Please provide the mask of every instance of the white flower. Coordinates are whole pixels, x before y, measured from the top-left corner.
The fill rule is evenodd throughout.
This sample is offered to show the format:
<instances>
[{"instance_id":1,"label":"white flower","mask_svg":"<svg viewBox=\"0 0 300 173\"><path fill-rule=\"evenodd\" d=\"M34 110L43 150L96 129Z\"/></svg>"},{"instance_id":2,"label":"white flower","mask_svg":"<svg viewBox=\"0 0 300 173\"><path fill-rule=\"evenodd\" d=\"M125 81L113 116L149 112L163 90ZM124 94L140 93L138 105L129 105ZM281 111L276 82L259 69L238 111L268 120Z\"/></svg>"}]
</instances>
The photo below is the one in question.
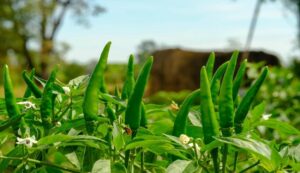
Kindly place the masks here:
<instances>
[{"instance_id":1,"label":"white flower","mask_svg":"<svg viewBox=\"0 0 300 173\"><path fill-rule=\"evenodd\" d=\"M262 116L263 121L264 120L268 120L272 115L273 114L265 114L263 115Z\"/></svg>"},{"instance_id":2,"label":"white flower","mask_svg":"<svg viewBox=\"0 0 300 173\"><path fill-rule=\"evenodd\" d=\"M32 144L36 144L37 142L35 136L31 136L33 137L29 137L22 139L24 138L21 138L17 137L17 141L16 144L24 144L28 147L30 148L34 145Z\"/></svg>"},{"instance_id":3,"label":"white flower","mask_svg":"<svg viewBox=\"0 0 300 173\"><path fill-rule=\"evenodd\" d=\"M62 87L66 95L67 93L67 96L70 92L70 88L68 87Z\"/></svg>"},{"instance_id":4,"label":"white flower","mask_svg":"<svg viewBox=\"0 0 300 173\"><path fill-rule=\"evenodd\" d=\"M188 144L190 140L190 139L187 135L183 134L181 134L179 138L179 141L183 144Z\"/></svg>"},{"instance_id":5,"label":"white flower","mask_svg":"<svg viewBox=\"0 0 300 173\"><path fill-rule=\"evenodd\" d=\"M59 121L55 123L56 128L57 127L61 127L61 121L60 123Z\"/></svg>"},{"instance_id":6,"label":"white flower","mask_svg":"<svg viewBox=\"0 0 300 173\"><path fill-rule=\"evenodd\" d=\"M16 104L24 105L25 107L25 109L32 109L30 108L35 109L36 109L35 103L34 105L32 102L28 101L22 101L24 102L19 102Z\"/></svg>"}]
</instances>

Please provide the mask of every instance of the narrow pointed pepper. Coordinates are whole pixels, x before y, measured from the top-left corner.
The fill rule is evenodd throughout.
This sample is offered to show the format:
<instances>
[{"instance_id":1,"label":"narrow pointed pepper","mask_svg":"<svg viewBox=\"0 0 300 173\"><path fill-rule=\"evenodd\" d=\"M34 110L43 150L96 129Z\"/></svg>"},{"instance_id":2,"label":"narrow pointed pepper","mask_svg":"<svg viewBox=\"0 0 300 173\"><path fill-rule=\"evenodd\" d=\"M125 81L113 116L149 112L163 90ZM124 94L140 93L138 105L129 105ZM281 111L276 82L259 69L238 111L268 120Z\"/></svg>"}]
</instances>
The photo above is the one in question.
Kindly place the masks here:
<instances>
[{"instance_id":1,"label":"narrow pointed pepper","mask_svg":"<svg viewBox=\"0 0 300 173\"><path fill-rule=\"evenodd\" d=\"M6 108L9 118L13 118L14 119L18 117L20 117L20 110L16 102L16 99L13 91L13 87L10 75L8 66L6 65L4 65L3 70L3 78L4 84L5 100ZM15 132L18 130L18 125L17 123L13 123L12 126Z\"/></svg>"},{"instance_id":2,"label":"narrow pointed pepper","mask_svg":"<svg viewBox=\"0 0 300 173\"><path fill-rule=\"evenodd\" d=\"M53 92L54 88L54 83L56 79L57 69L56 67L51 73L49 79L48 79L44 88L43 93L41 99L40 111L41 113L42 122L45 129L47 131L51 128L52 124L53 117L54 101L54 96Z\"/></svg>"},{"instance_id":3,"label":"narrow pointed pepper","mask_svg":"<svg viewBox=\"0 0 300 173\"><path fill-rule=\"evenodd\" d=\"M238 56L238 52L236 51L235 51L232 56L230 60L223 78L221 85L219 99L219 114L221 130L223 135L226 136L230 136L233 125L234 113L234 105L232 96L233 88L233 80L235 69L236 64Z\"/></svg>"},{"instance_id":4,"label":"narrow pointed pepper","mask_svg":"<svg viewBox=\"0 0 300 173\"><path fill-rule=\"evenodd\" d=\"M206 64L206 68L207 74L209 81L211 81L213 74L215 59L215 54L213 51L210 55Z\"/></svg>"},{"instance_id":5,"label":"narrow pointed pepper","mask_svg":"<svg viewBox=\"0 0 300 173\"><path fill-rule=\"evenodd\" d=\"M128 62L127 68L127 72L125 81L122 91L122 96L121 94L122 99L128 99L130 96L133 90L135 84L134 73L134 56L132 55L130 55Z\"/></svg>"},{"instance_id":6,"label":"narrow pointed pepper","mask_svg":"<svg viewBox=\"0 0 300 173\"><path fill-rule=\"evenodd\" d=\"M141 108L142 100L150 74L153 62L153 57L149 57L142 68L137 79L132 93L130 97L129 98L127 106L125 113L125 124L129 125L129 126L133 131L137 130L140 126L141 116Z\"/></svg>"},{"instance_id":7,"label":"narrow pointed pepper","mask_svg":"<svg viewBox=\"0 0 300 173\"><path fill-rule=\"evenodd\" d=\"M200 91L201 107L200 106L201 114L201 120L203 129L204 139L204 143L207 144L211 143L214 139L213 137L215 137L219 136L219 126L217 120L216 114L214 110L214 107L211 95L210 86L205 67L202 67L200 77L201 75L200 81L200 85L201 93ZM218 159L218 149L216 148L211 151L211 155L212 155L215 172L219 172Z\"/></svg>"},{"instance_id":8,"label":"narrow pointed pepper","mask_svg":"<svg viewBox=\"0 0 300 173\"><path fill-rule=\"evenodd\" d=\"M238 91L239 89L243 78L246 70L247 60L246 58L241 64L236 75L235 80L234 78L233 89L233 100L235 100L238 94Z\"/></svg>"},{"instance_id":9,"label":"narrow pointed pepper","mask_svg":"<svg viewBox=\"0 0 300 173\"><path fill-rule=\"evenodd\" d=\"M42 92L37 85L33 82L32 78L27 75L25 70L24 72L23 70L22 76L25 82L26 83L28 88L36 98L41 98L42 94Z\"/></svg>"},{"instance_id":10,"label":"narrow pointed pepper","mask_svg":"<svg viewBox=\"0 0 300 173\"><path fill-rule=\"evenodd\" d=\"M98 95L100 91L105 93L104 78L104 72L106 67L107 61L108 56L111 43L112 42L108 42L105 46L100 56L100 58L90 78L84 95L83 106L83 112L86 123L86 127L88 134L92 134L94 130L95 126L94 121L97 120L98 114L98 106L99 102Z\"/></svg>"},{"instance_id":11,"label":"narrow pointed pepper","mask_svg":"<svg viewBox=\"0 0 300 173\"><path fill-rule=\"evenodd\" d=\"M261 74L260 75L253 85L251 86L241 101L236 111L234 120L235 132L238 134L242 132L242 125L250 108L251 104L253 101L257 93L262 85L264 81L267 76L268 72L268 67L264 67Z\"/></svg>"}]
</instances>

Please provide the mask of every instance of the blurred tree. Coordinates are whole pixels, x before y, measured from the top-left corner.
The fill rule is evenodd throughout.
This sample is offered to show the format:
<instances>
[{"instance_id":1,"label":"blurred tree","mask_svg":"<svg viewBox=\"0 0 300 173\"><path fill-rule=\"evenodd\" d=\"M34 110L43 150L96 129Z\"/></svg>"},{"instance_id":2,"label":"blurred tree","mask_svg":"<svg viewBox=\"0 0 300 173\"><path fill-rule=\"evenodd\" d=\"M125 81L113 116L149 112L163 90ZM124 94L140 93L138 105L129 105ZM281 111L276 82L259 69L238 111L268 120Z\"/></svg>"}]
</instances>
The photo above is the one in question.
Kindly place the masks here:
<instances>
[{"instance_id":1,"label":"blurred tree","mask_svg":"<svg viewBox=\"0 0 300 173\"><path fill-rule=\"evenodd\" d=\"M260 10L262 5L265 0L257 0L254 10L250 25L249 30L248 32L246 41L243 56L242 54L243 58L248 58L249 54L249 52L252 40L253 40L255 29L257 23Z\"/></svg>"},{"instance_id":2,"label":"blurred tree","mask_svg":"<svg viewBox=\"0 0 300 173\"><path fill-rule=\"evenodd\" d=\"M287 8L295 14L297 19L297 33L298 31L297 36L297 47L300 48L300 0L281 0Z\"/></svg>"},{"instance_id":3,"label":"blurred tree","mask_svg":"<svg viewBox=\"0 0 300 173\"><path fill-rule=\"evenodd\" d=\"M254 34L255 28L258 18L261 7L263 3L268 1L273 2L277 1L275 0L257 0L254 11L249 29L245 46L245 52L250 49L251 44ZM297 19L297 47L300 48L300 0L280 0L285 6L288 9L294 13Z\"/></svg>"},{"instance_id":4,"label":"blurred tree","mask_svg":"<svg viewBox=\"0 0 300 173\"><path fill-rule=\"evenodd\" d=\"M39 70L39 74L44 78L48 76L48 68L50 59L57 58L59 54L56 42L56 37L60 27L61 27L68 11L71 11L75 19L81 23L86 23L88 15L96 15L104 11L104 8L95 3L91 0L28 0L24 1L16 0L0 0L0 40L4 43L0 45L0 57L7 57L9 50L13 51L13 54L19 57L21 65L27 64L30 68L35 67Z\"/></svg>"},{"instance_id":5,"label":"blurred tree","mask_svg":"<svg viewBox=\"0 0 300 173\"><path fill-rule=\"evenodd\" d=\"M150 40L144 40L146 41L142 41L138 46L138 50L137 55L138 63L140 63L140 64L144 62L145 62L145 61L148 57L152 55L152 53L158 49L158 47L156 43L154 41Z\"/></svg>"}]
</instances>

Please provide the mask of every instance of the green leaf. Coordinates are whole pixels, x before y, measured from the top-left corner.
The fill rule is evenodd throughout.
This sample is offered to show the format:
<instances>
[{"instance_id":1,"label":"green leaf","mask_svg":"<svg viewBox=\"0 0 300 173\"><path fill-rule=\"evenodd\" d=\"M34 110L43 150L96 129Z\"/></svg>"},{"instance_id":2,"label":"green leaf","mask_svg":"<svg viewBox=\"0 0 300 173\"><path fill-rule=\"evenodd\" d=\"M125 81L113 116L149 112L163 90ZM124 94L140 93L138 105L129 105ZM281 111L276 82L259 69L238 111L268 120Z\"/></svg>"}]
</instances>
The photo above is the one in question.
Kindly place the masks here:
<instances>
[{"instance_id":1,"label":"green leaf","mask_svg":"<svg viewBox=\"0 0 300 173\"><path fill-rule=\"evenodd\" d=\"M183 173L183 172L186 168L192 161L184 160L177 160L173 162L167 167L166 172L169 173Z\"/></svg>"},{"instance_id":2,"label":"green leaf","mask_svg":"<svg viewBox=\"0 0 300 173\"><path fill-rule=\"evenodd\" d=\"M153 124L149 124L149 130L150 130L155 134L169 133L172 132L173 125L173 121L169 119L165 119L167 118L159 120L158 120L154 123Z\"/></svg>"},{"instance_id":3,"label":"green leaf","mask_svg":"<svg viewBox=\"0 0 300 173\"><path fill-rule=\"evenodd\" d=\"M269 128L277 130L280 134L281 133L288 135L300 135L300 131L294 127L289 124L285 122L280 121L275 119L270 119L262 121L257 124L259 126L261 125Z\"/></svg>"},{"instance_id":4,"label":"green leaf","mask_svg":"<svg viewBox=\"0 0 300 173\"><path fill-rule=\"evenodd\" d=\"M278 163L279 158L280 160L280 156L279 154L275 149L261 141L255 140L256 139L237 137L220 137L215 139L219 140L218 141L233 145L237 147L241 148L249 152L255 156L260 160L260 165L261 165L266 169L269 171L274 171L279 166Z\"/></svg>"},{"instance_id":5,"label":"green leaf","mask_svg":"<svg viewBox=\"0 0 300 173\"><path fill-rule=\"evenodd\" d=\"M187 135L194 138L203 138L203 131L202 127L190 125L189 124L186 128L186 135Z\"/></svg>"},{"instance_id":6,"label":"green leaf","mask_svg":"<svg viewBox=\"0 0 300 173\"><path fill-rule=\"evenodd\" d=\"M59 134L55 135L48 136L41 138L38 142L38 146L45 145L51 145L55 143L62 142L79 141L83 141L94 140L102 143L106 143L107 142L99 138L92 136L83 135L73 136L61 134Z\"/></svg>"},{"instance_id":7,"label":"green leaf","mask_svg":"<svg viewBox=\"0 0 300 173\"><path fill-rule=\"evenodd\" d=\"M136 140L132 140L129 144L126 145L125 150L128 150L141 147L146 148L155 147L153 148L158 147L160 147L162 145L168 144L169 141L165 140L166 141L159 140L153 139L155 140L142 140L138 139L140 140L134 139Z\"/></svg>"},{"instance_id":8,"label":"green leaf","mask_svg":"<svg viewBox=\"0 0 300 173\"><path fill-rule=\"evenodd\" d=\"M103 93L99 93L99 98L105 101L105 102L109 102L120 106L122 107L126 107L126 106L125 102L120 100L115 96L109 94Z\"/></svg>"},{"instance_id":9,"label":"green leaf","mask_svg":"<svg viewBox=\"0 0 300 173\"><path fill-rule=\"evenodd\" d=\"M215 139L219 140L218 141L230 144L246 150L260 155L268 159L271 159L271 150L269 146L261 142L250 138L232 137L220 137Z\"/></svg>"},{"instance_id":10,"label":"green leaf","mask_svg":"<svg viewBox=\"0 0 300 173\"><path fill-rule=\"evenodd\" d=\"M89 77L89 75L81 75L83 76L79 76L69 81L68 85L75 86L73 87L78 87L81 83L86 82L88 81Z\"/></svg>"},{"instance_id":11,"label":"green leaf","mask_svg":"<svg viewBox=\"0 0 300 173\"><path fill-rule=\"evenodd\" d=\"M174 142L180 146L185 149L188 149L188 147L181 142L178 137L173 136L165 134L163 135L165 136L170 139L170 140Z\"/></svg>"},{"instance_id":12,"label":"green leaf","mask_svg":"<svg viewBox=\"0 0 300 173\"><path fill-rule=\"evenodd\" d=\"M93 168L92 169L91 173L110 173L111 171L110 160L97 160L94 164Z\"/></svg>"},{"instance_id":13,"label":"green leaf","mask_svg":"<svg viewBox=\"0 0 300 173\"><path fill-rule=\"evenodd\" d=\"M65 156L69 161L69 162L73 164L76 168L81 169L80 163L78 158L75 152L72 152L65 155Z\"/></svg>"},{"instance_id":14,"label":"green leaf","mask_svg":"<svg viewBox=\"0 0 300 173\"><path fill-rule=\"evenodd\" d=\"M126 173L127 171L125 166L123 166L125 165L119 162L117 162L113 164L111 168L111 172L114 173Z\"/></svg>"},{"instance_id":15,"label":"green leaf","mask_svg":"<svg viewBox=\"0 0 300 173\"><path fill-rule=\"evenodd\" d=\"M52 133L58 133L62 132L67 131L73 128L78 128L83 127L85 126L85 122L84 118L79 118L81 119L69 120L67 121L62 123L62 125L60 127L52 129L51 132Z\"/></svg>"},{"instance_id":16,"label":"green leaf","mask_svg":"<svg viewBox=\"0 0 300 173\"><path fill-rule=\"evenodd\" d=\"M200 172L201 167L200 169L199 166L197 162L198 161L193 161L189 163L184 170L183 173L195 173Z\"/></svg>"},{"instance_id":17,"label":"green leaf","mask_svg":"<svg viewBox=\"0 0 300 173\"><path fill-rule=\"evenodd\" d=\"M112 133L113 139L113 143L116 148L117 151L118 149L118 151L123 148L123 147L125 144L125 140L123 136L121 128L114 122L113 125Z\"/></svg>"},{"instance_id":18,"label":"green leaf","mask_svg":"<svg viewBox=\"0 0 300 173\"><path fill-rule=\"evenodd\" d=\"M251 112L251 122L255 122L259 121L260 117L261 118L265 111L266 105L266 103L265 102L261 102L261 103L255 106Z\"/></svg>"},{"instance_id":19,"label":"green leaf","mask_svg":"<svg viewBox=\"0 0 300 173\"><path fill-rule=\"evenodd\" d=\"M171 142L167 138L160 136L143 135L143 137L137 137L131 141L126 145L125 150L128 150L136 148L143 148L144 150L148 150L154 152L152 153L163 154L168 153L185 159L186 157L179 151L186 152L183 150L179 150L179 149L174 147Z\"/></svg>"},{"instance_id":20,"label":"green leaf","mask_svg":"<svg viewBox=\"0 0 300 173\"><path fill-rule=\"evenodd\" d=\"M25 155L24 151L24 147L23 145L19 145L17 146L5 156L12 157L23 157ZM14 161L11 163L10 161L12 160L8 159L2 159L0 163L0 172L5 172L5 171L9 165L16 165L20 164L21 161L17 160L18 161Z\"/></svg>"},{"instance_id":21,"label":"green leaf","mask_svg":"<svg viewBox=\"0 0 300 173\"><path fill-rule=\"evenodd\" d=\"M200 151L203 153L205 152L209 152L214 149L223 145L222 142L218 141L219 140L214 140L214 141L208 144L203 147L202 147Z\"/></svg>"}]
</instances>

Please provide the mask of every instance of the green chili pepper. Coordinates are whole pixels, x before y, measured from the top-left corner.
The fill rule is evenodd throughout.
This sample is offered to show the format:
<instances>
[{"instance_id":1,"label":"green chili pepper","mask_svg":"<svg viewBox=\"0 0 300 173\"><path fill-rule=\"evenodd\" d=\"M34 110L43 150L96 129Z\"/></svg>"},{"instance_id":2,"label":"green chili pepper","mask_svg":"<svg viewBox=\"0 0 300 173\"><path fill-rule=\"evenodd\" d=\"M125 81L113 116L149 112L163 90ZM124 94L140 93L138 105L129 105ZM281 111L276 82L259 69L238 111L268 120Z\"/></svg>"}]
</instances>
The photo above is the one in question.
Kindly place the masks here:
<instances>
[{"instance_id":1,"label":"green chili pepper","mask_svg":"<svg viewBox=\"0 0 300 173\"><path fill-rule=\"evenodd\" d=\"M235 118L234 117L235 132L238 134L242 132L242 124L244 121L252 103L256 95L264 81L268 73L268 67L264 67L263 71L255 82L249 89L241 101L236 111Z\"/></svg>"},{"instance_id":2,"label":"green chili pepper","mask_svg":"<svg viewBox=\"0 0 300 173\"><path fill-rule=\"evenodd\" d=\"M201 120L203 129L204 139L204 143L207 144L211 143L214 139L214 135L215 137L219 136L219 126L217 120L216 114L214 110L214 106L212 100L210 86L205 67L202 67L201 72L200 85L201 93L200 91L201 104L201 108L200 106L201 112ZM216 148L211 151L211 155L212 155L215 172L219 172L218 159L218 149Z\"/></svg>"},{"instance_id":3,"label":"green chili pepper","mask_svg":"<svg viewBox=\"0 0 300 173\"><path fill-rule=\"evenodd\" d=\"M143 128L147 128L147 122L146 111L144 103L142 101L141 108L141 117L140 126L145 127Z\"/></svg>"},{"instance_id":4,"label":"green chili pepper","mask_svg":"<svg viewBox=\"0 0 300 173\"><path fill-rule=\"evenodd\" d=\"M217 105L218 101L218 96L220 88L220 80L216 80L214 83L214 87L211 87L211 92L212 98L214 105Z\"/></svg>"},{"instance_id":5,"label":"green chili pepper","mask_svg":"<svg viewBox=\"0 0 300 173\"><path fill-rule=\"evenodd\" d=\"M226 136L230 136L231 134L231 128L233 127L234 111L234 105L232 96L233 88L233 78L235 70L235 68L238 56L238 52L236 51L235 51L232 56L230 60L223 78L220 89L219 102L219 114L221 130L223 135Z\"/></svg>"},{"instance_id":6,"label":"green chili pepper","mask_svg":"<svg viewBox=\"0 0 300 173\"><path fill-rule=\"evenodd\" d=\"M15 119L15 118L20 116L21 113L20 112L18 105L17 105L15 96L13 92L13 87L11 79L9 72L9 69L7 65L4 65L3 70L3 78L4 84L5 100L6 108L9 118L11 118ZM17 123L13 123L12 126L15 132L18 130L18 125Z\"/></svg>"},{"instance_id":7,"label":"green chili pepper","mask_svg":"<svg viewBox=\"0 0 300 173\"><path fill-rule=\"evenodd\" d=\"M56 79L57 68L55 68L51 73L49 79L48 79L44 88L43 93L41 99L41 104L40 108L42 120L43 125L47 132L51 127L53 116L54 102L53 98L54 96L53 91L54 87L54 83Z\"/></svg>"},{"instance_id":8,"label":"green chili pepper","mask_svg":"<svg viewBox=\"0 0 300 173\"><path fill-rule=\"evenodd\" d=\"M42 92L39 88L26 73L27 72L23 71L22 75L25 82L27 84L28 88L33 94L36 98L41 98L42 94Z\"/></svg>"},{"instance_id":9,"label":"green chili pepper","mask_svg":"<svg viewBox=\"0 0 300 173\"><path fill-rule=\"evenodd\" d=\"M200 96L200 89L197 89L187 96L181 105L176 117L175 121L174 122L173 131L173 135L178 137L182 134L186 134L186 129L187 119L190 107L193 102L196 98Z\"/></svg>"},{"instance_id":10,"label":"green chili pepper","mask_svg":"<svg viewBox=\"0 0 300 173\"><path fill-rule=\"evenodd\" d=\"M32 93L30 88L27 86L27 87L24 94L23 98L24 100L31 96ZM30 76L28 78L31 80L33 80L35 73L35 69L33 68L30 73Z\"/></svg>"},{"instance_id":11,"label":"green chili pepper","mask_svg":"<svg viewBox=\"0 0 300 173\"><path fill-rule=\"evenodd\" d=\"M148 58L141 70L138 77L132 93L130 97L129 98L127 106L125 113L125 124L128 124L132 130L136 131L139 128L141 119L141 109L142 97L143 97L147 82L149 78L151 69L153 62L153 57L149 57L151 58Z\"/></svg>"},{"instance_id":12,"label":"green chili pepper","mask_svg":"<svg viewBox=\"0 0 300 173\"><path fill-rule=\"evenodd\" d=\"M207 75L205 67L202 67L201 72L200 85L201 90L200 94L201 102L201 119L203 128L204 140L205 144L207 144L213 141L213 136L218 136L219 132L219 127L217 121L216 114L214 110L214 106L212 100L210 86Z\"/></svg>"},{"instance_id":13,"label":"green chili pepper","mask_svg":"<svg viewBox=\"0 0 300 173\"><path fill-rule=\"evenodd\" d=\"M93 121L98 119L98 107L99 101L98 97L99 91L104 92L105 92L104 81L104 72L107 62L107 60L111 43L112 42L108 42L105 46L102 52L99 60L89 80L87 88L84 95L83 106L83 110L84 116L86 123L86 127L88 134L92 134L94 130L95 125Z\"/></svg>"},{"instance_id":14,"label":"green chili pepper","mask_svg":"<svg viewBox=\"0 0 300 173\"><path fill-rule=\"evenodd\" d=\"M134 56L132 55L131 54L128 61L127 70L126 79L123 87L122 94L121 98L124 99L128 99L130 96L133 90L135 82L134 75Z\"/></svg>"},{"instance_id":15,"label":"green chili pepper","mask_svg":"<svg viewBox=\"0 0 300 173\"><path fill-rule=\"evenodd\" d=\"M235 100L238 94L238 91L239 89L243 78L246 70L247 60L246 58L241 64L236 75L235 80L234 78L233 89L233 100Z\"/></svg>"},{"instance_id":16,"label":"green chili pepper","mask_svg":"<svg viewBox=\"0 0 300 173\"><path fill-rule=\"evenodd\" d=\"M227 62L223 64L216 70L216 71L211 81L211 93L214 105L215 104L217 103L217 96L219 95L220 83L221 79L223 76L228 65L228 62Z\"/></svg>"},{"instance_id":17,"label":"green chili pepper","mask_svg":"<svg viewBox=\"0 0 300 173\"><path fill-rule=\"evenodd\" d=\"M213 74L215 59L215 54L213 51L210 55L206 64L206 68L207 74L209 81L211 81Z\"/></svg>"}]
</instances>

